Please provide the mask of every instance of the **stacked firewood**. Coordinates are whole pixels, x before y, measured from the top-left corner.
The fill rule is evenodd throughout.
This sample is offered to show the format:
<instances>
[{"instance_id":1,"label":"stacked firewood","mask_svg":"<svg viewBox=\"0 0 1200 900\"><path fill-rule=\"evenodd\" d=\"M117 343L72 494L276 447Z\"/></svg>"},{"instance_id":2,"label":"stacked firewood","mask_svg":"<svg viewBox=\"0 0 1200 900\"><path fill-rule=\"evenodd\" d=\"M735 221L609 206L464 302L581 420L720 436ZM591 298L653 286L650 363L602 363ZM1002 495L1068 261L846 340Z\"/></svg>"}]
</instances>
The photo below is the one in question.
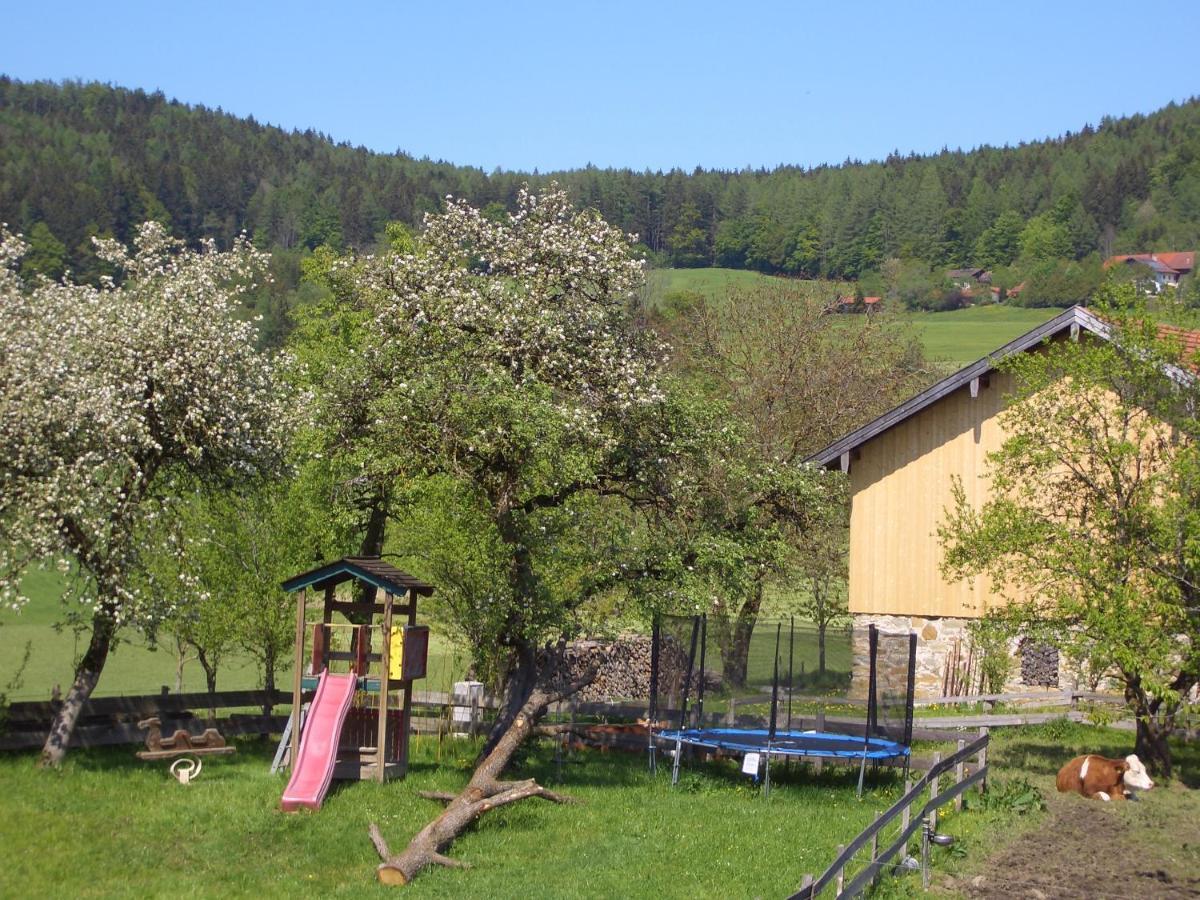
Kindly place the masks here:
<instances>
[{"instance_id":1,"label":"stacked firewood","mask_svg":"<svg viewBox=\"0 0 1200 900\"><path fill-rule=\"evenodd\" d=\"M581 640L570 643L566 651L573 670L584 671L593 664L598 668L595 679L574 696L578 702L619 702L623 700L643 700L649 697L651 684L652 641L650 635L622 635L614 640ZM678 693L688 670L688 654L675 639L665 635L661 643L659 667L659 698ZM694 687L699 678L693 675Z\"/></svg>"}]
</instances>

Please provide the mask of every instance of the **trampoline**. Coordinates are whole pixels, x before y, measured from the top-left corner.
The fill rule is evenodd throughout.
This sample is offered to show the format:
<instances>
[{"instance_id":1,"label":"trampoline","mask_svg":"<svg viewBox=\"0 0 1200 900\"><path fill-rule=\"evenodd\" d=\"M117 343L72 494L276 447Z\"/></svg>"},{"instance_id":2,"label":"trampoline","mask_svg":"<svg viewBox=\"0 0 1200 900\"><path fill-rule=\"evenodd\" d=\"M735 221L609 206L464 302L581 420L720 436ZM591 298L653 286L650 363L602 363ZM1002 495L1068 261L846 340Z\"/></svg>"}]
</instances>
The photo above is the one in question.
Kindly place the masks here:
<instances>
[{"instance_id":1,"label":"trampoline","mask_svg":"<svg viewBox=\"0 0 1200 900\"><path fill-rule=\"evenodd\" d=\"M813 757L879 761L892 760L908 757L911 749L897 741L876 737L865 738L842 734L813 731L779 731L772 737L768 729L707 728L703 729L667 730L659 731L658 736L665 741L682 743L712 751L726 751L734 753L769 753L773 756L788 757Z\"/></svg>"},{"instance_id":2,"label":"trampoline","mask_svg":"<svg viewBox=\"0 0 1200 900\"><path fill-rule=\"evenodd\" d=\"M768 727L705 727L703 712L707 631L707 615L678 620L675 639L664 640L662 618L655 621L651 668L651 693L649 743L651 772L655 770L655 746L657 741L673 744L672 784L677 783L685 746L709 752L743 755L743 771L757 779L760 765L765 765L764 793L770 793L772 759L813 758L839 760L859 764L858 792L861 797L866 765L890 762L903 766L907 777L913 721L916 637L913 633L883 635L873 624L868 627L867 653L866 713L862 735L825 731L823 718L818 717L818 730L796 730L791 725L791 658L795 627L789 636L787 681L788 687L786 721L780 726L780 659L782 623L776 626ZM678 653L675 668L682 670L676 680L681 700L676 728L655 730L663 656L661 649L672 645L689 648L687 654ZM689 723L689 694L694 686L697 696ZM881 684L881 668L889 683Z\"/></svg>"}]
</instances>

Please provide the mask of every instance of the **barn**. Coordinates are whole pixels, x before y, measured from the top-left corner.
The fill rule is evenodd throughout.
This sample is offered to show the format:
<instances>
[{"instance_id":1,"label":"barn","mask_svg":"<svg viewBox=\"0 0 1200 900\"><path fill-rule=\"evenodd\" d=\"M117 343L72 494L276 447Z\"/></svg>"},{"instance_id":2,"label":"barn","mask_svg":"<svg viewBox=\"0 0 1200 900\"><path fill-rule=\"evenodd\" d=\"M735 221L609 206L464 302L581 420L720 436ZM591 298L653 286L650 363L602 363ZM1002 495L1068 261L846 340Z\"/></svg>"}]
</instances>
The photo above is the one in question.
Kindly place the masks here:
<instances>
[{"instance_id":1,"label":"barn","mask_svg":"<svg viewBox=\"0 0 1200 900\"><path fill-rule=\"evenodd\" d=\"M1014 354L1036 351L1044 342L1077 339L1084 332L1107 340L1110 331L1100 319L1082 307L1073 307L939 382L810 457L809 462L846 472L850 483L849 607L858 633L872 623L889 632L914 630L918 636L917 696L938 696L944 693L948 669L968 656L968 624L1001 599L987 578L947 582L939 571L943 555L936 531L951 503L952 478L959 475L970 500L977 507L987 499L988 483L982 476L987 453L999 448L1005 437L998 419L1013 385L1010 375L997 369L998 362ZM1072 680L1050 648L1026 644L1013 649L1023 655L1010 688L1024 691L1033 685L1064 687Z\"/></svg>"}]
</instances>

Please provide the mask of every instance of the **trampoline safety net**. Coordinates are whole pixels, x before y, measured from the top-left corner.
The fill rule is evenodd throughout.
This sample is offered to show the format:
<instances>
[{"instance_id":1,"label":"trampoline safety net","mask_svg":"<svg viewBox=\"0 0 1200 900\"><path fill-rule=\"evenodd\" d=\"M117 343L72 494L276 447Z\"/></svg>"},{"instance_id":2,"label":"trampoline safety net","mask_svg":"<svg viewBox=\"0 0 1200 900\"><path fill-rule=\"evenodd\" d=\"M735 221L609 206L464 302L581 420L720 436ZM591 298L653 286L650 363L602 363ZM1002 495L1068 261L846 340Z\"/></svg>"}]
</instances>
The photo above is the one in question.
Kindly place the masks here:
<instances>
[{"instance_id":1,"label":"trampoline safety net","mask_svg":"<svg viewBox=\"0 0 1200 900\"><path fill-rule=\"evenodd\" d=\"M912 733L916 634L887 634L874 628L827 627L823 634L815 626L790 619L761 619L748 625L719 616L661 616L654 626L648 709L651 718L673 731L702 729L709 737L720 730L722 747L737 751L771 741L772 752L788 753L783 740L791 737L795 754L825 755L820 748L845 752L847 740L858 745L853 756L887 757L886 748L900 746L906 756ZM852 712L829 713L839 723L826 725L829 743L795 740L799 730L814 731L815 705L843 704ZM711 740L697 731L695 745L705 747Z\"/></svg>"}]
</instances>

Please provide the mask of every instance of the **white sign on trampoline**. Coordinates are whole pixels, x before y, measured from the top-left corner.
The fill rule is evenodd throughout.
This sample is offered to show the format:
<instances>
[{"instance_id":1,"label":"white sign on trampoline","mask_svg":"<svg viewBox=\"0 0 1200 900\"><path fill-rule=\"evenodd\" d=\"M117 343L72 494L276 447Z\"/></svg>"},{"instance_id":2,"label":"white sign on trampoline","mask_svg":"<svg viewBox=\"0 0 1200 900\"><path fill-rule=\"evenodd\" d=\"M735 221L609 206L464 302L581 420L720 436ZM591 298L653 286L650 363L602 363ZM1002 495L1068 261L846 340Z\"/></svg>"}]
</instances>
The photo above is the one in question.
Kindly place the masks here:
<instances>
[{"instance_id":1,"label":"white sign on trampoline","mask_svg":"<svg viewBox=\"0 0 1200 900\"><path fill-rule=\"evenodd\" d=\"M756 752L749 752L744 755L742 767L742 772L749 775L757 776L760 768L760 754Z\"/></svg>"}]
</instances>

